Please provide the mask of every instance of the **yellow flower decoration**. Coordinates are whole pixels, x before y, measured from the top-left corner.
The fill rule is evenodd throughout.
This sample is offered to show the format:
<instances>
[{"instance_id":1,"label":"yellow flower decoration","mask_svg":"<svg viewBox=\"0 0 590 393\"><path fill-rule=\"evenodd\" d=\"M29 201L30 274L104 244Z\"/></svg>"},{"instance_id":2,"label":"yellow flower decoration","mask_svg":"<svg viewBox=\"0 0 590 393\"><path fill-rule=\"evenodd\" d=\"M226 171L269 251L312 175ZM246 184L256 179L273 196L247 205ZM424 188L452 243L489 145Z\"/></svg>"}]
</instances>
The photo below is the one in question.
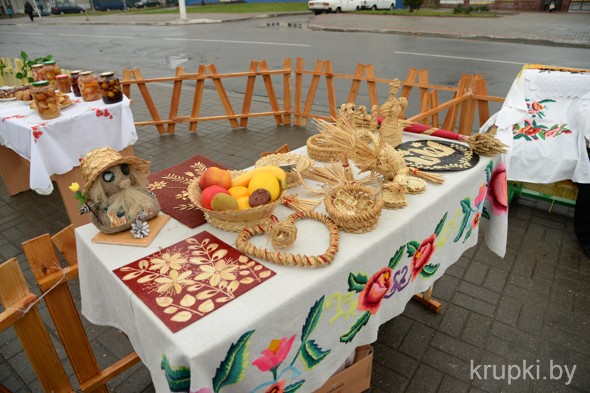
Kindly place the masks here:
<instances>
[{"instance_id":1,"label":"yellow flower decoration","mask_svg":"<svg viewBox=\"0 0 590 393\"><path fill-rule=\"evenodd\" d=\"M76 192L79 191L80 187L80 186L77 182L73 182L69 187L69 188L72 192Z\"/></svg>"}]
</instances>

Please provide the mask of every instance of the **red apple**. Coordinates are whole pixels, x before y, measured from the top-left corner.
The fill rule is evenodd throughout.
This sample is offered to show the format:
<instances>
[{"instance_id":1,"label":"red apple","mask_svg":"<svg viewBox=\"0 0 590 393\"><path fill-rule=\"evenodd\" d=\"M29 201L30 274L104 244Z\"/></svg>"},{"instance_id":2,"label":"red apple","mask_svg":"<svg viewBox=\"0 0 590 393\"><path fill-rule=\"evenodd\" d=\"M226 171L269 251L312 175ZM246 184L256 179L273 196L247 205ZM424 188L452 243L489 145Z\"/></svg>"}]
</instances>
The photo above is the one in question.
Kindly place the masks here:
<instances>
[{"instance_id":1,"label":"red apple","mask_svg":"<svg viewBox=\"0 0 590 393\"><path fill-rule=\"evenodd\" d=\"M224 193L228 195L231 195L228 190L220 186L216 185L211 186L207 187L202 191L201 198L201 203L203 207L209 210L212 210L211 203L214 197L219 193Z\"/></svg>"},{"instance_id":2,"label":"red apple","mask_svg":"<svg viewBox=\"0 0 590 393\"><path fill-rule=\"evenodd\" d=\"M200 178L199 183L201 190L205 190L208 186L217 185L226 189L230 189L232 181L230 171L216 167L208 167L203 173Z\"/></svg>"}]
</instances>

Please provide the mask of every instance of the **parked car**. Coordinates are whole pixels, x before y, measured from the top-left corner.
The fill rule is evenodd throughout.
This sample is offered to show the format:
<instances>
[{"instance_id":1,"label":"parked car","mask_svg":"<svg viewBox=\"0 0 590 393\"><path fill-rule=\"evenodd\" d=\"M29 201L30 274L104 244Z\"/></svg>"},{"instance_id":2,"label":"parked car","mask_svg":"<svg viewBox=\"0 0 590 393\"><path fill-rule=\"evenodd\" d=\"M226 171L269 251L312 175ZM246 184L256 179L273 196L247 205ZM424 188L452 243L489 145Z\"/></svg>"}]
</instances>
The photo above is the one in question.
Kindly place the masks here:
<instances>
[{"instance_id":1,"label":"parked car","mask_svg":"<svg viewBox=\"0 0 590 393\"><path fill-rule=\"evenodd\" d=\"M86 11L82 7L74 3L56 3L51 9L52 14L57 15L63 14L78 13L83 13Z\"/></svg>"},{"instance_id":2,"label":"parked car","mask_svg":"<svg viewBox=\"0 0 590 393\"><path fill-rule=\"evenodd\" d=\"M334 12L338 13L343 12L359 10L361 9L361 4L360 0L312 0L308 2L308 9L316 15L326 12L327 13Z\"/></svg>"},{"instance_id":3,"label":"parked car","mask_svg":"<svg viewBox=\"0 0 590 393\"><path fill-rule=\"evenodd\" d=\"M161 5L159 0L141 0L134 4L136 8L152 7L159 6Z\"/></svg>"},{"instance_id":4,"label":"parked car","mask_svg":"<svg viewBox=\"0 0 590 393\"><path fill-rule=\"evenodd\" d=\"M94 9L100 11L119 10L123 10L125 9L125 5L123 0L94 0L93 5L94 3Z\"/></svg>"},{"instance_id":5,"label":"parked car","mask_svg":"<svg viewBox=\"0 0 590 393\"><path fill-rule=\"evenodd\" d=\"M395 0L362 0L360 1L361 5L361 9L365 9L376 10L381 9L386 10L388 9L392 11L396 8L396 4Z\"/></svg>"}]
</instances>

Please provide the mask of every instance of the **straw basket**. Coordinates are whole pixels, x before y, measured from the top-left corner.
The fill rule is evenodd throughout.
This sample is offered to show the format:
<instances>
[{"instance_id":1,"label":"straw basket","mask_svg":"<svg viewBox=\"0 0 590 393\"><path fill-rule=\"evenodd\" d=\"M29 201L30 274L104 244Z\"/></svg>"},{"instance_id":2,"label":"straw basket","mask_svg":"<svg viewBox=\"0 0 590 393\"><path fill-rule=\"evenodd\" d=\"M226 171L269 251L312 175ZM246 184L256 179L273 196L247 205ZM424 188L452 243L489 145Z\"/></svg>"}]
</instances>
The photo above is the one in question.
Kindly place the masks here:
<instances>
[{"instance_id":1,"label":"straw basket","mask_svg":"<svg viewBox=\"0 0 590 393\"><path fill-rule=\"evenodd\" d=\"M371 231L376 228L384 203L383 199L372 187L355 184L348 184L333 189L324 196L324 203L327 211L330 217L338 226L341 230L351 233L362 233Z\"/></svg>"},{"instance_id":2,"label":"straw basket","mask_svg":"<svg viewBox=\"0 0 590 393\"><path fill-rule=\"evenodd\" d=\"M223 230L235 232L239 232L244 228L263 223L269 219L274 209L281 204L285 194L284 190L277 200L271 203L243 210L238 210L216 211L207 209L201 205L201 190L199 186L199 178L195 178L189 185L187 190L191 201L196 206L203 211L207 222L216 227Z\"/></svg>"},{"instance_id":3,"label":"straw basket","mask_svg":"<svg viewBox=\"0 0 590 393\"><path fill-rule=\"evenodd\" d=\"M329 162L333 160L337 160L340 150L329 143L321 134L316 134L307 139L307 151L309 157L316 161L323 162Z\"/></svg>"},{"instance_id":4,"label":"straw basket","mask_svg":"<svg viewBox=\"0 0 590 393\"><path fill-rule=\"evenodd\" d=\"M294 153L279 153L268 155L259 159L255 164L256 167L271 165L272 166L293 165L300 174L313 165L313 161L307 157ZM295 172L287 171L287 188L293 188L303 183L302 178Z\"/></svg>"}]
</instances>

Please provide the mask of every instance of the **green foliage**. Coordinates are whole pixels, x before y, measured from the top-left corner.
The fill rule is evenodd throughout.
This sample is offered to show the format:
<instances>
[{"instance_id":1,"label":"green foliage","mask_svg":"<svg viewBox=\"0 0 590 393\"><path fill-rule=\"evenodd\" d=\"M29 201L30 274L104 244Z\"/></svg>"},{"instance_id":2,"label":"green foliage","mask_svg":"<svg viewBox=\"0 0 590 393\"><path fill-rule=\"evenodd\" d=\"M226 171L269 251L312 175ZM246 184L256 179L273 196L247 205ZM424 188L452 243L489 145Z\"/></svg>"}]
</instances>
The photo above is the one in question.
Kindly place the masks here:
<instances>
[{"instance_id":1,"label":"green foliage","mask_svg":"<svg viewBox=\"0 0 590 393\"><path fill-rule=\"evenodd\" d=\"M400 261L403 255L406 245L404 244L397 250L395 254L390 260L388 266L390 269L394 269Z\"/></svg>"},{"instance_id":2,"label":"green foliage","mask_svg":"<svg viewBox=\"0 0 590 393\"><path fill-rule=\"evenodd\" d=\"M368 281L368 276L362 273L358 273L356 274L350 273L348 279L348 284L349 286L348 291L351 292L361 292L364 288L366 284Z\"/></svg>"},{"instance_id":3,"label":"green foliage","mask_svg":"<svg viewBox=\"0 0 590 393\"><path fill-rule=\"evenodd\" d=\"M25 79L28 83L32 83L34 81L33 77L31 73L31 68L34 64L43 63L41 62L52 60L52 55L46 55L46 56L33 59L29 57L27 53L21 50L20 55L20 59L22 60L23 64L21 71L16 73L16 78L21 80Z\"/></svg>"},{"instance_id":4,"label":"green foliage","mask_svg":"<svg viewBox=\"0 0 590 393\"><path fill-rule=\"evenodd\" d=\"M309 370L313 368L319 364L330 352L330 350L324 350L317 345L314 340L308 340L303 343L300 353L300 358L305 367Z\"/></svg>"},{"instance_id":5,"label":"green foliage","mask_svg":"<svg viewBox=\"0 0 590 393\"><path fill-rule=\"evenodd\" d=\"M464 14L469 15L473 12L482 12L487 13L491 11L487 5L483 5L478 7L467 6L467 7L463 6L463 4L457 4L453 9L453 13L456 14Z\"/></svg>"},{"instance_id":6,"label":"green foliage","mask_svg":"<svg viewBox=\"0 0 590 393\"><path fill-rule=\"evenodd\" d=\"M301 339L303 343L308 340L311 334L317 326L321 317L323 307L324 299L324 295L318 300L316 301L312 307L311 307L302 330L302 335Z\"/></svg>"},{"instance_id":7,"label":"green foliage","mask_svg":"<svg viewBox=\"0 0 590 393\"><path fill-rule=\"evenodd\" d=\"M419 10L423 4L423 0L404 0L404 4L405 6L409 6L410 10L410 12L413 12L415 10Z\"/></svg>"},{"instance_id":8,"label":"green foliage","mask_svg":"<svg viewBox=\"0 0 590 393\"><path fill-rule=\"evenodd\" d=\"M248 348L250 344L250 339L255 330L252 330L245 333L239 338L237 342L232 344L224 360L220 364L213 379L213 384L214 392L218 393L222 387L229 385L238 383L244 378L249 362L248 358L249 358Z\"/></svg>"}]
</instances>

